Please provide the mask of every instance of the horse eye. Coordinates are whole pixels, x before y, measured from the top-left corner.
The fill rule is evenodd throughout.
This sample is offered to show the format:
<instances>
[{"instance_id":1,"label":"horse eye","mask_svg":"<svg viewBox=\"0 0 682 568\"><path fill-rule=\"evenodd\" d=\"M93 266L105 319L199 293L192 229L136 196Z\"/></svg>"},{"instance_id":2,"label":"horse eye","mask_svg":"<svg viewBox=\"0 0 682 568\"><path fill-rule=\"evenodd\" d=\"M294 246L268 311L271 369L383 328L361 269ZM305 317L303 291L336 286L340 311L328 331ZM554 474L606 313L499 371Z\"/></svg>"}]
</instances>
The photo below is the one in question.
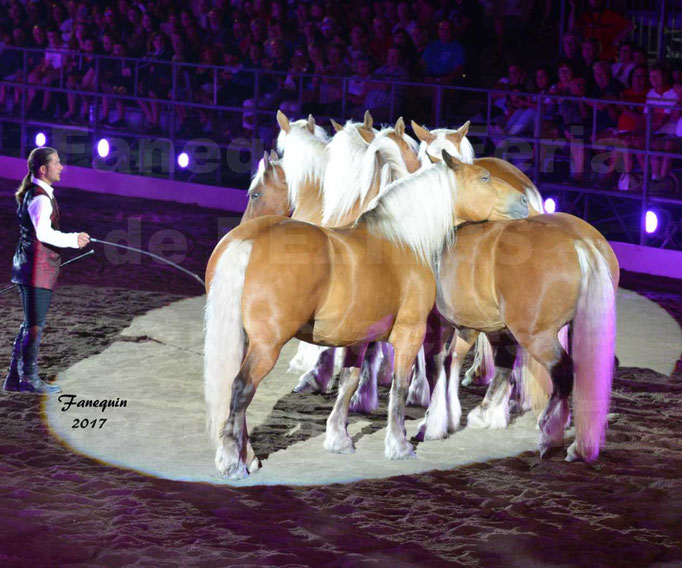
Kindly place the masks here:
<instances>
[{"instance_id":1,"label":"horse eye","mask_svg":"<svg viewBox=\"0 0 682 568\"><path fill-rule=\"evenodd\" d=\"M251 197L253 200L257 200L260 196L260 193L258 192L256 192L252 194Z\"/></svg>"},{"instance_id":2,"label":"horse eye","mask_svg":"<svg viewBox=\"0 0 682 568\"><path fill-rule=\"evenodd\" d=\"M482 181L486 182L490 182L490 175L486 175L482 177Z\"/></svg>"}]
</instances>

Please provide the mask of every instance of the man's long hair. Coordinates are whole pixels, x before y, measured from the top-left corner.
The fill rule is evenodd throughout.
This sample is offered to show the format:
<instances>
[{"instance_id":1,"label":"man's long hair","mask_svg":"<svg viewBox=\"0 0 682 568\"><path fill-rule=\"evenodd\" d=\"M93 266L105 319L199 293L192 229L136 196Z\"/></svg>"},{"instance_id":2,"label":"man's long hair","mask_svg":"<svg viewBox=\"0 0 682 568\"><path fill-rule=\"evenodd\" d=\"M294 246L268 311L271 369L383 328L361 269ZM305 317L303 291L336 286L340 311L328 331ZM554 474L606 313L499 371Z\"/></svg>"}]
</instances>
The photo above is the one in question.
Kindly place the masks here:
<instances>
[{"instance_id":1,"label":"man's long hair","mask_svg":"<svg viewBox=\"0 0 682 568\"><path fill-rule=\"evenodd\" d=\"M38 175L39 169L40 167L49 163L52 155L57 153L56 149L49 147L39 147L32 150L27 160L28 173L26 175L23 179L15 195L16 200L19 206L22 202L25 194L31 184L31 177Z\"/></svg>"}]
</instances>

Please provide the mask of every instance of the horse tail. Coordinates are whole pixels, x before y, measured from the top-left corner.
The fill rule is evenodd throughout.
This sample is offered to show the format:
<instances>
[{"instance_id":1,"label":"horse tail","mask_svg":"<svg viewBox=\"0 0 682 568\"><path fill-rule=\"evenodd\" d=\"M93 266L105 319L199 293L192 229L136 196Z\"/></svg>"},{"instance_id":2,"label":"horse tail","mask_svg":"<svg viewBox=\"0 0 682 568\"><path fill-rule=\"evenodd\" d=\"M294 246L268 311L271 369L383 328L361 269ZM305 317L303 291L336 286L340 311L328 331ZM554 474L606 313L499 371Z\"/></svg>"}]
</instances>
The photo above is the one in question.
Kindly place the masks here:
<instances>
[{"instance_id":1,"label":"horse tail","mask_svg":"<svg viewBox=\"0 0 682 568\"><path fill-rule=\"evenodd\" d=\"M606 260L594 245L586 241L578 241L575 245L582 274L578 300L574 317L571 352L574 370L574 420L576 429L575 454L588 462L596 459L605 434L613 374L616 336L616 311L614 283Z\"/></svg>"},{"instance_id":2,"label":"horse tail","mask_svg":"<svg viewBox=\"0 0 682 568\"><path fill-rule=\"evenodd\" d=\"M244 350L247 337L242 324L242 292L253 241L235 240L229 244L218 260L206 302L205 313L204 368L204 392L207 415L207 428L211 438L218 443L222 428L229 415L232 385L241 367L244 356Z\"/></svg>"},{"instance_id":3,"label":"horse tail","mask_svg":"<svg viewBox=\"0 0 682 568\"><path fill-rule=\"evenodd\" d=\"M525 187L524 193L528 201L529 206L540 214L546 213L544 205L543 199L539 191L534 185L530 185Z\"/></svg>"}]
</instances>

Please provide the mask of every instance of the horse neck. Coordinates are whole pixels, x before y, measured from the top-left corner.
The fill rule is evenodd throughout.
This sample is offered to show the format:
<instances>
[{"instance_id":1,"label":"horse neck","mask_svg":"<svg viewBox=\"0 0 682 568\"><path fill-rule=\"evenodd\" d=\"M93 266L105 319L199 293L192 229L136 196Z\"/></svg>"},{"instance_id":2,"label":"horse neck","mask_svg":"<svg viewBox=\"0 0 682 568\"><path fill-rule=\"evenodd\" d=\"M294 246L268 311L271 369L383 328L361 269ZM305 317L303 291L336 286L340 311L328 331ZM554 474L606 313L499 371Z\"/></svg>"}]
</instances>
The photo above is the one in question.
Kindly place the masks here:
<instances>
[{"instance_id":1,"label":"horse neck","mask_svg":"<svg viewBox=\"0 0 682 568\"><path fill-rule=\"evenodd\" d=\"M303 184L297 193L297 197L292 216L294 219L320 225L322 221L322 211L323 207L320 189L321 185L321 181L312 181Z\"/></svg>"}]
</instances>

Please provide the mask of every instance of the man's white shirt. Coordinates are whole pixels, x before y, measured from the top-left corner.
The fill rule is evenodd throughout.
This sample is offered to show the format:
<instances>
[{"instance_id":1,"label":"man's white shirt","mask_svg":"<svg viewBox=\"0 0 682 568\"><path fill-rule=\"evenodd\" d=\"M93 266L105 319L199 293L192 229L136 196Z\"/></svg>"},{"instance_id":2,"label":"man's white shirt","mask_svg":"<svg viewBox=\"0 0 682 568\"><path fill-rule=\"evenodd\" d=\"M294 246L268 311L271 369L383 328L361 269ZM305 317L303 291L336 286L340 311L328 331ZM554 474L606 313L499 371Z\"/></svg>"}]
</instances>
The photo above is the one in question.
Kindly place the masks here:
<instances>
[{"instance_id":1,"label":"man's white shirt","mask_svg":"<svg viewBox=\"0 0 682 568\"><path fill-rule=\"evenodd\" d=\"M36 232L36 237L40 242L60 248L79 248L78 243L78 233L66 233L53 229L51 222L51 218L53 211L51 200L54 190L50 185L39 179L32 177L31 182L42 188L49 196L43 195L38 195L32 198L29 204L28 209L29 215Z\"/></svg>"}]
</instances>

